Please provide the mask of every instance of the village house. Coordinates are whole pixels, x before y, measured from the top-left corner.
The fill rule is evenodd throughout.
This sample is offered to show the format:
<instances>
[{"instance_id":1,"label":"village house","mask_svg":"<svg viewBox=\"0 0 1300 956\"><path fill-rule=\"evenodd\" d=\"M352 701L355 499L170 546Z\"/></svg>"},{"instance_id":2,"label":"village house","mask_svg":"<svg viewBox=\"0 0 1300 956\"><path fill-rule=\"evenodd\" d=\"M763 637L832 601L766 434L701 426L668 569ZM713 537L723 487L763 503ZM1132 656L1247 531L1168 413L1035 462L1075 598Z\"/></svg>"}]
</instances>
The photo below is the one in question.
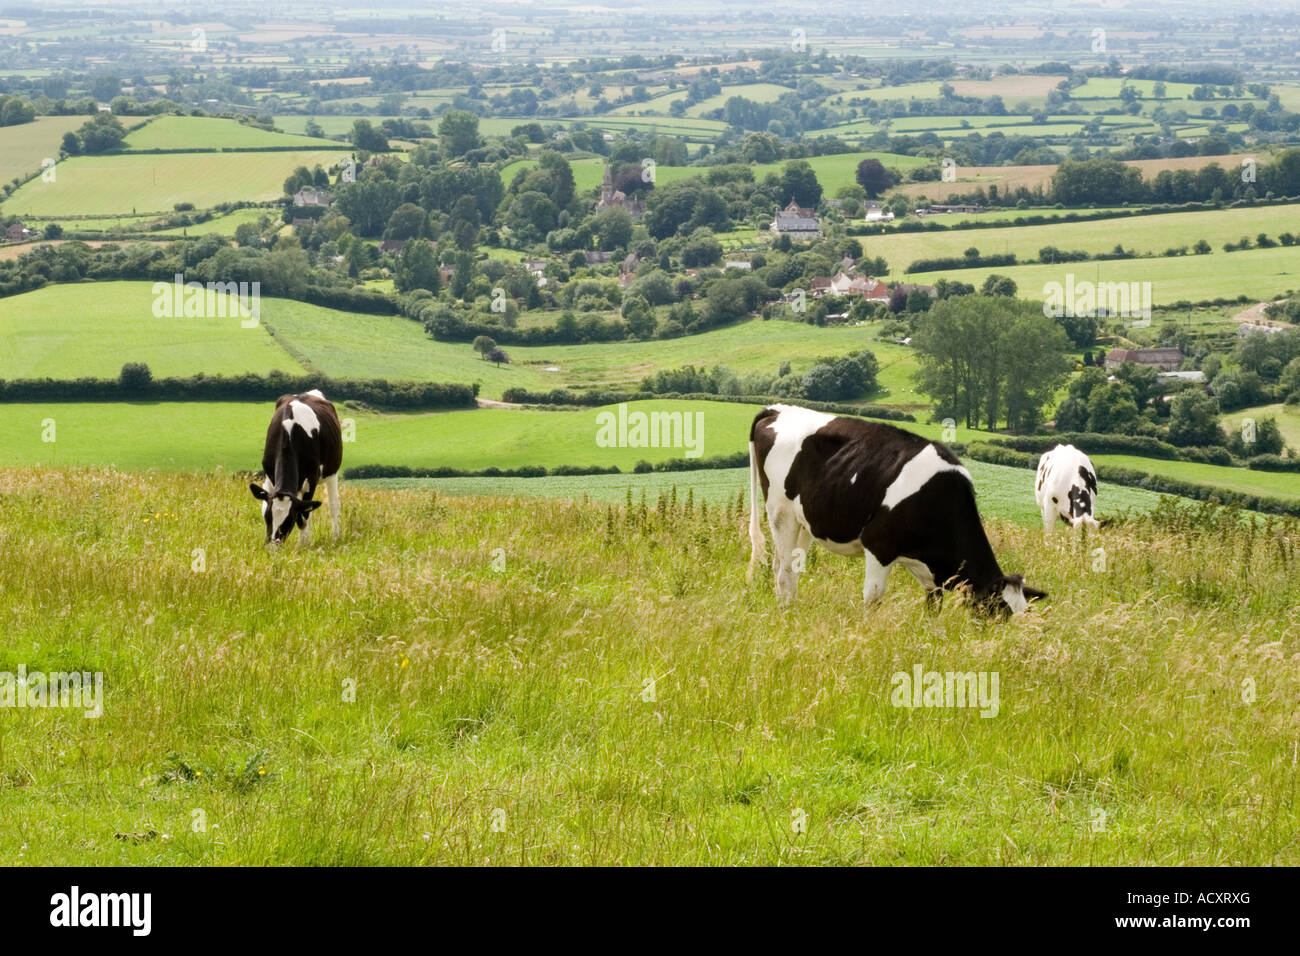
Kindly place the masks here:
<instances>
[{"instance_id":1,"label":"village house","mask_svg":"<svg viewBox=\"0 0 1300 956\"><path fill-rule=\"evenodd\" d=\"M793 201L783 210L777 210L769 231L778 236L787 236L795 241L800 241L819 238L823 235L814 209L799 206Z\"/></svg>"},{"instance_id":2,"label":"village house","mask_svg":"<svg viewBox=\"0 0 1300 956\"><path fill-rule=\"evenodd\" d=\"M1130 362L1141 365L1154 367L1161 371L1175 371L1181 366L1184 357L1180 349L1172 347L1133 349L1111 348L1105 357L1104 366L1108 371Z\"/></svg>"},{"instance_id":3,"label":"village house","mask_svg":"<svg viewBox=\"0 0 1300 956\"><path fill-rule=\"evenodd\" d=\"M20 222L16 222L8 226L5 232L5 240L13 242L19 242L27 240L35 236L34 230L26 227Z\"/></svg>"},{"instance_id":4,"label":"village house","mask_svg":"<svg viewBox=\"0 0 1300 956\"><path fill-rule=\"evenodd\" d=\"M293 194L292 200L295 207L328 207L330 203L330 197L327 191L304 188Z\"/></svg>"},{"instance_id":5,"label":"village house","mask_svg":"<svg viewBox=\"0 0 1300 956\"><path fill-rule=\"evenodd\" d=\"M405 244L405 240L393 239L385 239L380 242L378 247L381 254L388 253L401 253Z\"/></svg>"}]
</instances>

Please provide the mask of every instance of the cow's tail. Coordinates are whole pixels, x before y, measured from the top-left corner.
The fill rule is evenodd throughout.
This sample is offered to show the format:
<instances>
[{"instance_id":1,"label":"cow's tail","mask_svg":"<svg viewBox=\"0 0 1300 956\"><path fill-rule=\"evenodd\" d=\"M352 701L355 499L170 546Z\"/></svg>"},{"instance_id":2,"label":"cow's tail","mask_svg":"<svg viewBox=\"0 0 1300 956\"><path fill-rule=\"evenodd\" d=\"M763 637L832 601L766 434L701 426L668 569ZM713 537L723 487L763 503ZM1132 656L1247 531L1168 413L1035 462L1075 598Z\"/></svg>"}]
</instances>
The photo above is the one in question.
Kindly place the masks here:
<instances>
[{"instance_id":1,"label":"cow's tail","mask_svg":"<svg viewBox=\"0 0 1300 956\"><path fill-rule=\"evenodd\" d=\"M749 443L750 498L750 511L749 534L751 545L751 556L747 578L752 581L756 570L764 561L766 545L761 522L761 514L763 498L756 447L752 439Z\"/></svg>"}]
</instances>

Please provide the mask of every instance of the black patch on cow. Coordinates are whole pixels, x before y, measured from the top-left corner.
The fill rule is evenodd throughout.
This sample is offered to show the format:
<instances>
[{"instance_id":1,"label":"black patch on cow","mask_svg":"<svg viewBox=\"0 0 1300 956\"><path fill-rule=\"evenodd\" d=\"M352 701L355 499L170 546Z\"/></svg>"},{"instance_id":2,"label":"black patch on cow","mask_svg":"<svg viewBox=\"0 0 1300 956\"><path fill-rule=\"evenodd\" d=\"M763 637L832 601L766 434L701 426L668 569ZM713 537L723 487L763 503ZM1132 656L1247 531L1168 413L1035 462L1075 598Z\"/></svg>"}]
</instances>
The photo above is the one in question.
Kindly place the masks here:
<instances>
[{"instance_id":1,"label":"black patch on cow","mask_svg":"<svg viewBox=\"0 0 1300 956\"><path fill-rule=\"evenodd\" d=\"M921 490L888 509L882 507L885 492L909 460L932 444L941 460L957 466L961 462L947 447L893 426L838 416L805 438L787 474L784 491L787 498L799 498L808 525L815 538L843 544L858 541L885 566L902 557L923 561L942 588L969 587L977 599L1000 601L1002 574L979 518L973 488L966 476L952 470L937 472ZM770 407L757 415L750 430L765 497L769 495L764 464L776 438L770 426L780 412Z\"/></svg>"},{"instance_id":2,"label":"black patch on cow","mask_svg":"<svg viewBox=\"0 0 1300 956\"><path fill-rule=\"evenodd\" d=\"M1092 496L1087 489L1075 485L1070 488L1068 493L1071 517L1075 519L1092 515Z\"/></svg>"},{"instance_id":3,"label":"black patch on cow","mask_svg":"<svg viewBox=\"0 0 1300 956\"><path fill-rule=\"evenodd\" d=\"M1089 469L1081 464L1078 469L1079 475L1084 480L1087 490L1094 496L1097 492L1097 483L1095 475Z\"/></svg>"}]
</instances>

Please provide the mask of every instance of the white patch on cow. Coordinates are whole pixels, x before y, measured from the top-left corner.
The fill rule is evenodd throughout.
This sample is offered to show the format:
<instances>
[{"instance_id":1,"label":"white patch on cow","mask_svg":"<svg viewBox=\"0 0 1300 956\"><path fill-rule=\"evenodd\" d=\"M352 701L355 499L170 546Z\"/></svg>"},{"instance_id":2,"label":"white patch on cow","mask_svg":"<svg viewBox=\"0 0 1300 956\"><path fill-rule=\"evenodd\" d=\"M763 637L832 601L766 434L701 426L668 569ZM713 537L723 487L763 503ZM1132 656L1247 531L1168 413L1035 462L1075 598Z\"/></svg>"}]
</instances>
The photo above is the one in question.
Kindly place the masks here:
<instances>
[{"instance_id":1,"label":"white patch on cow","mask_svg":"<svg viewBox=\"0 0 1300 956\"><path fill-rule=\"evenodd\" d=\"M278 496L273 498L271 502L272 534L273 538L288 517L292 507L292 499L287 496Z\"/></svg>"},{"instance_id":2,"label":"white patch on cow","mask_svg":"<svg viewBox=\"0 0 1300 956\"><path fill-rule=\"evenodd\" d=\"M935 589L936 585L933 575L928 565L917 559L905 557L899 557L896 562L910 572L922 586L929 590Z\"/></svg>"},{"instance_id":3,"label":"white patch on cow","mask_svg":"<svg viewBox=\"0 0 1300 956\"><path fill-rule=\"evenodd\" d=\"M1028 605L1028 601L1023 593L1023 589L1019 586L1008 584L1002 589L1002 597L1013 613L1019 613L1025 610Z\"/></svg>"},{"instance_id":4,"label":"white patch on cow","mask_svg":"<svg viewBox=\"0 0 1300 956\"><path fill-rule=\"evenodd\" d=\"M865 566L863 596L865 604L869 605L883 597L885 593L891 565L883 565L872 552L863 547L862 552Z\"/></svg>"},{"instance_id":5,"label":"white patch on cow","mask_svg":"<svg viewBox=\"0 0 1300 956\"><path fill-rule=\"evenodd\" d=\"M920 490L937 474L947 471L957 471L971 482L970 474L964 467L950 463L939 456L937 449L933 444L927 444L924 449L907 462L894 480L887 489L882 503L883 507L893 508Z\"/></svg>"},{"instance_id":6,"label":"white patch on cow","mask_svg":"<svg viewBox=\"0 0 1300 956\"><path fill-rule=\"evenodd\" d=\"M302 426L309 436L317 433L320 427L319 420L315 412L306 404L296 399L290 403L289 410L292 416L292 420L287 416L281 421L287 434L291 434L295 422Z\"/></svg>"},{"instance_id":7,"label":"white patch on cow","mask_svg":"<svg viewBox=\"0 0 1300 956\"><path fill-rule=\"evenodd\" d=\"M850 477L850 484L853 485L856 483L856 479L858 476L856 473Z\"/></svg>"},{"instance_id":8,"label":"white patch on cow","mask_svg":"<svg viewBox=\"0 0 1300 956\"><path fill-rule=\"evenodd\" d=\"M795 406L777 404L770 407L780 413L768 425L776 436L764 463L764 470L769 482L769 503L775 495L784 501L789 501L785 495L786 480L795 458L807 437L834 420L835 416Z\"/></svg>"},{"instance_id":9,"label":"white patch on cow","mask_svg":"<svg viewBox=\"0 0 1300 956\"><path fill-rule=\"evenodd\" d=\"M322 392L318 389L312 389L305 393L306 394L317 398L322 400L326 399Z\"/></svg>"}]
</instances>

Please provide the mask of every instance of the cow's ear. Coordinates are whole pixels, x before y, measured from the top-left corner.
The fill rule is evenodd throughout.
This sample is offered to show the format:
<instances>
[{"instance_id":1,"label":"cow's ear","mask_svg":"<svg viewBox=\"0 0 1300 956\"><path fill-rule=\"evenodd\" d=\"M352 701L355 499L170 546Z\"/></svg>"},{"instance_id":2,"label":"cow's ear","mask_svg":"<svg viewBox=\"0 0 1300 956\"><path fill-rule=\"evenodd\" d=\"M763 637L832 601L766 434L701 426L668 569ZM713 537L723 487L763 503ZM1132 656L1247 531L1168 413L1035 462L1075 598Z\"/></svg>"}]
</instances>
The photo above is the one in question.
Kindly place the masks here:
<instances>
[{"instance_id":1,"label":"cow's ear","mask_svg":"<svg viewBox=\"0 0 1300 956\"><path fill-rule=\"evenodd\" d=\"M269 497L267 492L262 486L255 483L250 483L249 487L254 497L264 501L269 500Z\"/></svg>"},{"instance_id":2,"label":"cow's ear","mask_svg":"<svg viewBox=\"0 0 1300 956\"><path fill-rule=\"evenodd\" d=\"M320 507L323 502L319 500L312 500L300 502L300 508L304 513L308 513Z\"/></svg>"},{"instance_id":3,"label":"cow's ear","mask_svg":"<svg viewBox=\"0 0 1300 956\"><path fill-rule=\"evenodd\" d=\"M1022 585L1022 592L1027 601L1042 599L1047 597L1047 593L1043 591L1034 588L1027 585Z\"/></svg>"}]
</instances>

